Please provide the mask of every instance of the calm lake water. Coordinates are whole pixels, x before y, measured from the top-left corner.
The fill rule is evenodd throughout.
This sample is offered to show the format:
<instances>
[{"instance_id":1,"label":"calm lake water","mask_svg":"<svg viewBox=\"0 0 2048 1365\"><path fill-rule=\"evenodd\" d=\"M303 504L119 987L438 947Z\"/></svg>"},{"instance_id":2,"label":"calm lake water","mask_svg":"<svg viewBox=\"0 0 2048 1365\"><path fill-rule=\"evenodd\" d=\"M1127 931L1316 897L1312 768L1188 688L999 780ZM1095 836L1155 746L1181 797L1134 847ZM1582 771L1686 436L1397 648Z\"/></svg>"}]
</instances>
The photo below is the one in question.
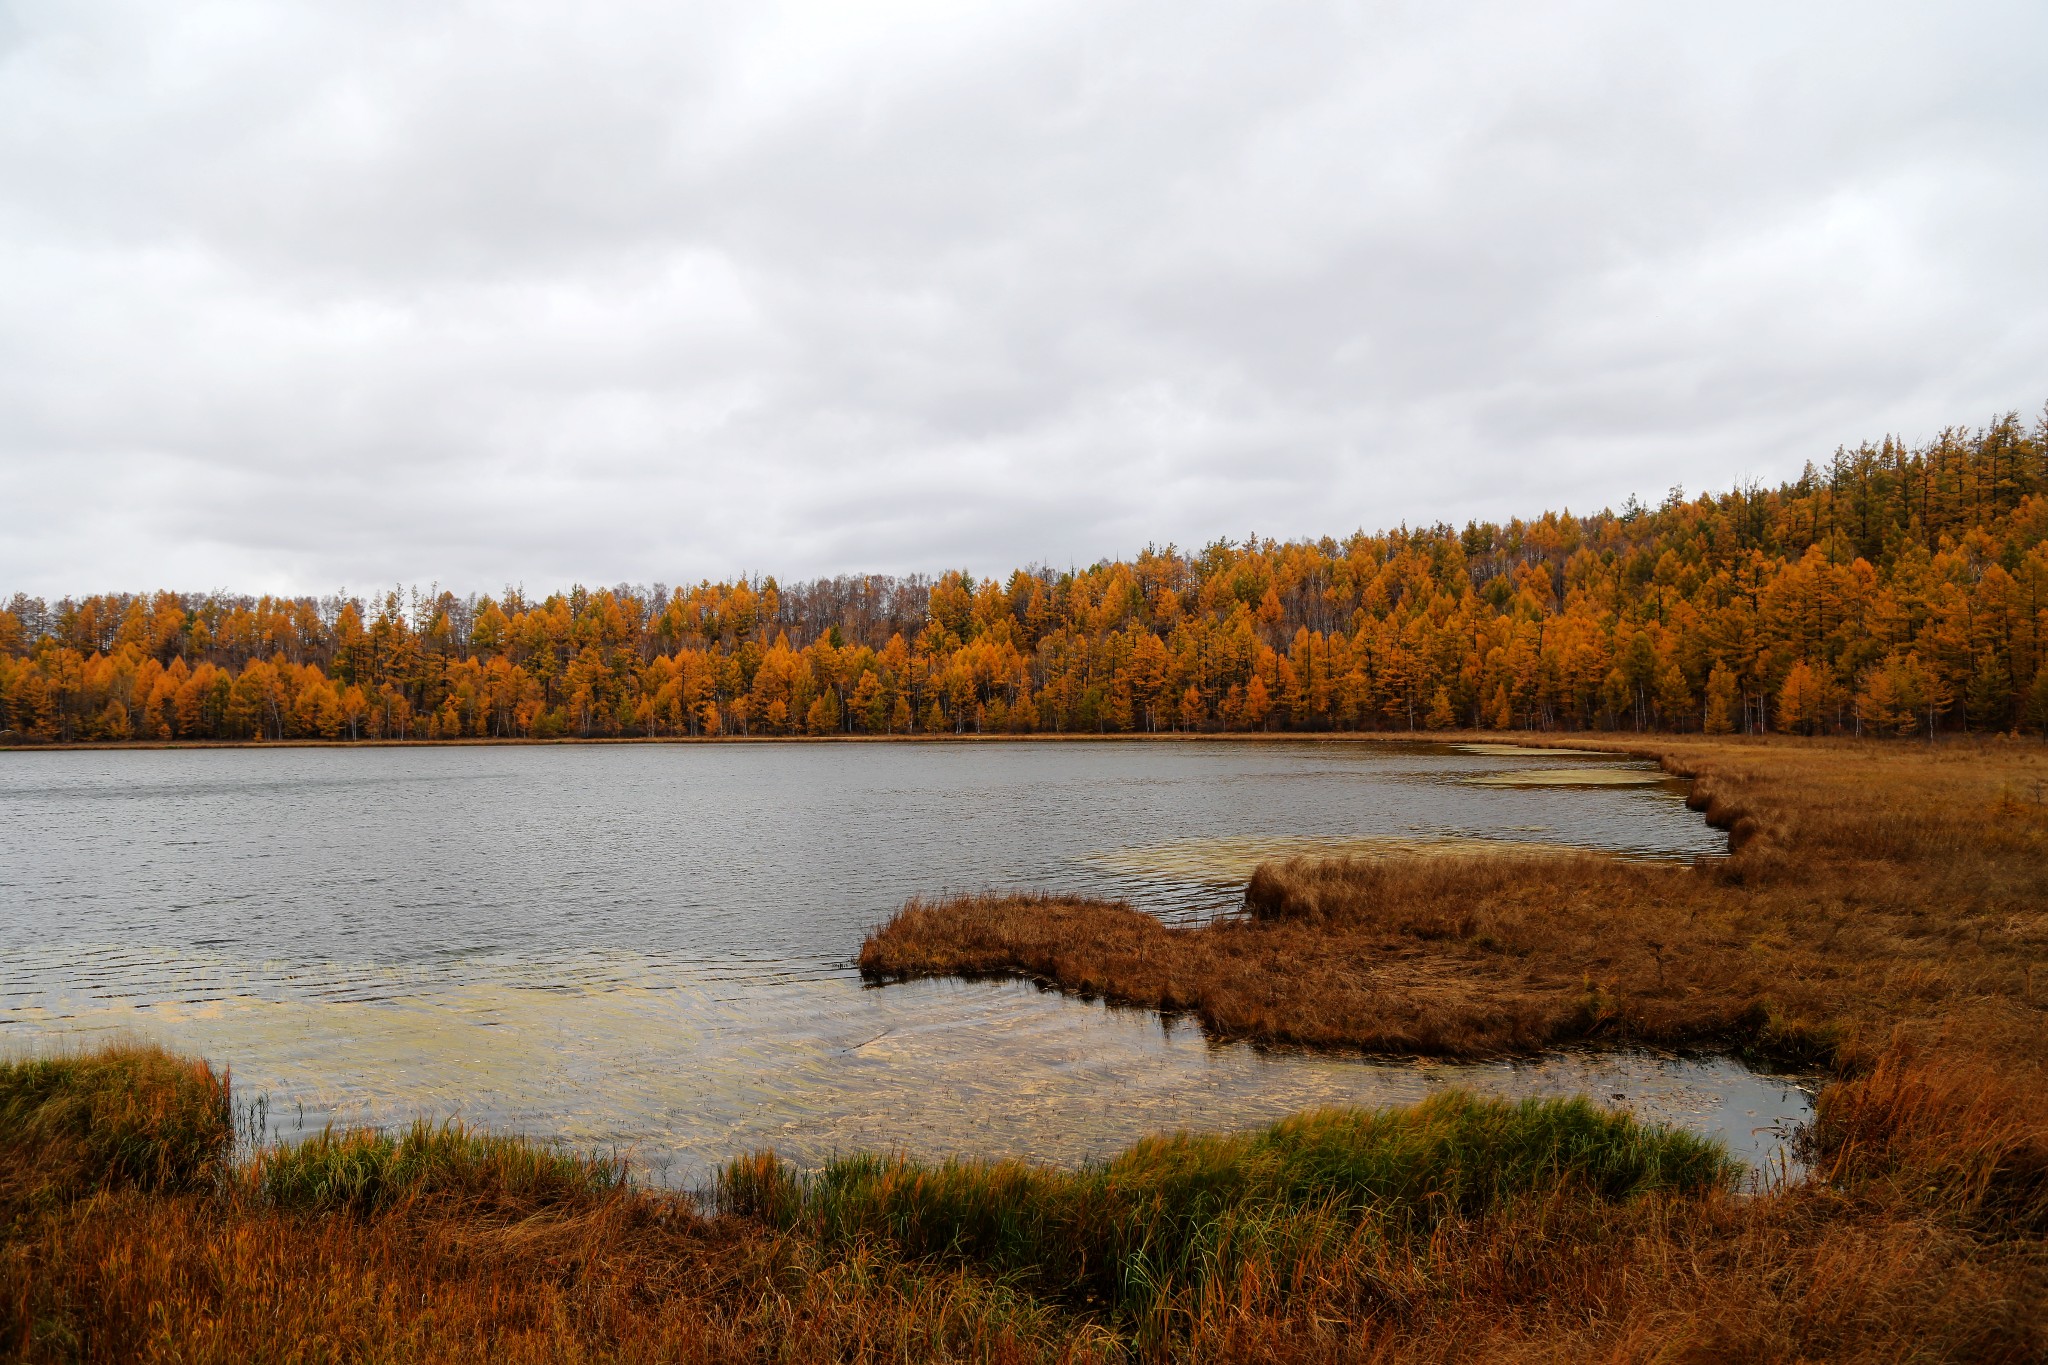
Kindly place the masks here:
<instances>
[{"instance_id":1,"label":"calm lake water","mask_svg":"<svg viewBox=\"0 0 2048 1365\"><path fill-rule=\"evenodd\" d=\"M232 1066L241 1096L268 1095L273 1131L429 1115L630 1148L651 1172L694 1184L717 1159L766 1145L804 1162L864 1146L1074 1162L1105 1155L1148 1131L1241 1127L1315 1104L1407 1102L1450 1082L1506 1094L1583 1093L1726 1138L1740 1155L1769 1164L1809 1105L1802 1089L1722 1060L1569 1053L1513 1065L1421 1066L1210 1044L1195 1026L1006 983L932 982L864 989L850 965L863 935L911 896L1015 886L1114 895L1180 921L1229 911L1249 864L1270 853L1453 839L1580 845L1636 857L1685 859L1725 847L1650 766L1619 759L1440 746L1192 741L1175 743L799 744L37 752L0 754L0 1042L19 1050L111 1034L150 1037Z\"/></svg>"}]
</instances>

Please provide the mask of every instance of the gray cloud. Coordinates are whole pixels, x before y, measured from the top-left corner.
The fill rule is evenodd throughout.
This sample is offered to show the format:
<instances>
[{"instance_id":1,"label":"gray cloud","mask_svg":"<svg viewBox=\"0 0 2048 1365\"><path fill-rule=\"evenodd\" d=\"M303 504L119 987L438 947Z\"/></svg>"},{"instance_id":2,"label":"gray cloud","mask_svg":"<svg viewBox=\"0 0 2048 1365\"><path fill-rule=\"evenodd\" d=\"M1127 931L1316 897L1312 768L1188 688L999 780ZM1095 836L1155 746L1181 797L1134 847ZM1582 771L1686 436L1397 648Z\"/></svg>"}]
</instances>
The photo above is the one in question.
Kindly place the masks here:
<instances>
[{"instance_id":1,"label":"gray cloud","mask_svg":"<svg viewBox=\"0 0 2048 1365\"><path fill-rule=\"evenodd\" d=\"M1931 430L2048 399L2047 12L2032 4L1763 6L1039 3L345 5L0 2L0 591L217 586L320 591L416 578L467 588L709 576L1084 562L1157 543L1514 514L1788 475L1842 441Z\"/></svg>"}]
</instances>

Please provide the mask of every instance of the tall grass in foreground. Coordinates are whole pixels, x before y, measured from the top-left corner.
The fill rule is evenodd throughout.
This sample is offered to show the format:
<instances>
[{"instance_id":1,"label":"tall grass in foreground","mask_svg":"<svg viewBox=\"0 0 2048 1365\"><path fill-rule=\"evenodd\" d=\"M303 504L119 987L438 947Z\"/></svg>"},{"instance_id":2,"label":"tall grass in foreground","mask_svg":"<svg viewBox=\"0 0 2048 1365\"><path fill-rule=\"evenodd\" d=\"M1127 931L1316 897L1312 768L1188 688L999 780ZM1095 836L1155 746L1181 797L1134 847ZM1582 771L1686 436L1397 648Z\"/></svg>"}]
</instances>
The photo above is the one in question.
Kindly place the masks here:
<instances>
[{"instance_id":1,"label":"tall grass in foreground","mask_svg":"<svg viewBox=\"0 0 2048 1365\"><path fill-rule=\"evenodd\" d=\"M618 1191L627 1181L624 1160L568 1151L524 1137L481 1133L457 1123L416 1122L397 1134L368 1129L326 1130L301 1142L260 1148L239 1164L232 1163L235 1129L229 1076L201 1060L179 1057L153 1046L121 1044L90 1052L0 1063L0 1180L9 1199L64 1200L123 1185L164 1192L218 1190L252 1196L271 1207L300 1211L376 1212L402 1202L426 1198L542 1207L574 1202Z\"/></svg>"},{"instance_id":2,"label":"tall grass in foreground","mask_svg":"<svg viewBox=\"0 0 2048 1365\"><path fill-rule=\"evenodd\" d=\"M336 1131L232 1160L219 1086L202 1064L130 1049L38 1074L9 1069L0 1145L0 1359L42 1362L356 1360L437 1362L679 1361L1124 1362L1435 1365L1579 1360L1893 1364L1896 1360L2026 1362L2048 1359L2048 1262L2039 1256L2040 1126L1982 1071L1905 1053L1830 1091L1813 1141L1817 1179L1748 1198L1721 1197L1734 1168L1713 1145L1570 1102L1498 1103L1449 1093L1408 1111L1308 1113L1247 1135L1148 1139L1107 1165L1069 1174L1013 1163L931 1165L858 1157L806 1178L767 1155L727 1169L723 1216L708 1217L687 1197L617 1183L618 1164L447 1125L384 1134ZM138 1110L171 1147L213 1124L193 1180L104 1176L105 1162L79 1164L54 1198L15 1178L79 1106L126 1074L170 1091L165 1103L103 1106L134 1137ZM145 1135L126 1148L144 1174L177 1165ZM52 1106L20 1102L28 1074Z\"/></svg>"},{"instance_id":3,"label":"tall grass in foreground","mask_svg":"<svg viewBox=\"0 0 2048 1365\"><path fill-rule=\"evenodd\" d=\"M527 1139L420 1122L394 1133L331 1129L300 1142L236 1150L225 1075L151 1047L122 1047L0 1067L0 1361L67 1362L421 1361L534 1362L585 1359L664 1361L772 1359L795 1365L888 1358L1038 1362L1095 1360L1057 1309L964 1270L929 1272L879 1253L827 1251L745 1219L705 1219L690 1198L629 1185L624 1162Z\"/></svg>"},{"instance_id":4,"label":"tall grass in foreground","mask_svg":"<svg viewBox=\"0 0 2048 1365\"><path fill-rule=\"evenodd\" d=\"M1731 1184L1740 1168L1712 1141L1602 1111L1581 1099L1506 1102L1448 1091L1407 1110L1337 1109L1301 1114L1252 1133L1146 1138L1106 1165L1065 1173L1014 1161L924 1163L865 1155L839 1160L807 1178L768 1153L731 1163L720 1173L722 1206L835 1245L880 1245L904 1257L957 1259L1053 1299L1105 1308L1128 1321L1156 1318L1178 1301L1218 1286L1263 1286L1276 1294L1306 1270L1426 1235L1445 1221L1481 1217L1529 1197L1567 1194L1581 1200L1618 1201L1651 1192L1698 1192Z\"/></svg>"},{"instance_id":5,"label":"tall grass in foreground","mask_svg":"<svg viewBox=\"0 0 2048 1365\"><path fill-rule=\"evenodd\" d=\"M206 1187L222 1172L235 1135L229 1077L194 1059L182 1058L152 1046L124 1045L83 1053L0 1063L0 1137L5 1139L4 1184L11 1195L44 1198L84 1194L110 1186L133 1185L154 1191Z\"/></svg>"},{"instance_id":6,"label":"tall grass in foreground","mask_svg":"<svg viewBox=\"0 0 2048 1365\"><path fill-rule=\"evenodd\" d=\"M453 1122L436 1125L421 1119L397 1135L371 1130L328 1130L294 1145L279 1145L256 1152L244 1172L246 1188L274 1207L310 1212L346 1210L364 1215L410 1200L437 1199L532 1206L560 1206L622 1189L627 1178L624 1160L570 1152L522 1137L480 1133Z\"/></svg>"}]
</instances>

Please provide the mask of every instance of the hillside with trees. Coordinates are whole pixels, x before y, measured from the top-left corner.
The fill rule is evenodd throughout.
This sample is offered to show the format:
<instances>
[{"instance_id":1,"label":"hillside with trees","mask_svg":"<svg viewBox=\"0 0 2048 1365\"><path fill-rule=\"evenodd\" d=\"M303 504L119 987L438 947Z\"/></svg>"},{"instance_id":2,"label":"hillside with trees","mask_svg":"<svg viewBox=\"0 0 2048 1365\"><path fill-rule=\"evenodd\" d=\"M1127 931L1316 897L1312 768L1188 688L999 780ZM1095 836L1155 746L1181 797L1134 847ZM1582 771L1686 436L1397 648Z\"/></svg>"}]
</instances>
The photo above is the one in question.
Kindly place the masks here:
<instances>
[{"instance_id":1,"label":"hillside with trees","mask_svg":"<svg viewBox=\"0 0 2048 1365\"><path fill-rule=\"evenodd\" d=\"M1596 513L1389 531L1308 542L1220 541L1192 554L1167 547L1078 570L1018 569L1005 579L848 577L785 585L771 579L459 597L447 592L296 598L157 592L43 601L16 594L0 618L0 742L627 737L1500 728L1933 735L1946 731L2048 731L2048 417L2029 428L2012 414L1975 431L1952 430L1916 449L1892 440L1840 451L1796 481Z\"/></svg>"}]
</instances>

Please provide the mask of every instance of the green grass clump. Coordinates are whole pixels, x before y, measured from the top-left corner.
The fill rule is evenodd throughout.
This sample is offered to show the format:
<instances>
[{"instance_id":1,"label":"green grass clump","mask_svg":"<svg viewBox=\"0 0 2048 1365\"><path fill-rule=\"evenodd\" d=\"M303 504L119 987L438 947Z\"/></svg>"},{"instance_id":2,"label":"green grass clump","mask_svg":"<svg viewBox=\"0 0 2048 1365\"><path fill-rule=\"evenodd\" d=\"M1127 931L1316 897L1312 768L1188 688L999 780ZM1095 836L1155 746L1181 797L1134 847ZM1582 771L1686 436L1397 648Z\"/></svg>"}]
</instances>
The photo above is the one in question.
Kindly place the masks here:
<instances>
[{"instance_id":1,"label":"green grass clump","mask_svg":"<svg viewBox=\"0 0 2048 1365\"><path fill-rule=\"evenodd\" d=\"M885 1244L904 1256L957 1258L1052 1296L1104 1305L1120 1315L1144 1317L1181 1292L1251 1276L1284 1285L1295 1267L1426 1232L1446 1219L1479 1217L1521 1198L1563 1191L1612 1202L1655 1191L1692 1192L1727 1185L1740 1170L1718 1143L1597 1109L1582 1099L1503 1102L1450 1091L1406 1110L1336 1110L1304 1113L1250 1134L1147 1138L1106 1165L1065 1173L1013 1161L922 1163L867 1155L835 1161L814 1176L801 1176L769 1153L732 1163L721 1172L719 1194L725 1207L837 1244Z\"/></svg>"},{"instance_id":2,"label":"green grass clump","mask_svg":"<svg viewBox=\"0 0 2048 1365\"><path fill-rule=\"evenodd\" d=\"M420 1120L396 1135L374 1130L327 1130L298 1144L273 1147L256 1154L245 1171L248 1184L264 1200L278 1207L307 1212L344 1210L370 1214L413 1199L436 1198L541 1207L576 1202L611 1193L624 1184L627 1172L623 1160L569 1152L526 1137L479 1133L454 1122L437 1125Z\"/></svg>"},{"instance_id":3,"label":"green grass clump","mask_svg":"<svg viewBox=\"0 0 2048 1365\"><path fill-rule=\"evenodd\" d=\"M222 1170L235 1136L228 1078L198 1060L178 1057L151 1046L118 1045L90 1053L0 1063L0 1162L12 1197L66 1197L126 1183L161 1191L208 1186Z\"/></svg>"}]
</instances>

